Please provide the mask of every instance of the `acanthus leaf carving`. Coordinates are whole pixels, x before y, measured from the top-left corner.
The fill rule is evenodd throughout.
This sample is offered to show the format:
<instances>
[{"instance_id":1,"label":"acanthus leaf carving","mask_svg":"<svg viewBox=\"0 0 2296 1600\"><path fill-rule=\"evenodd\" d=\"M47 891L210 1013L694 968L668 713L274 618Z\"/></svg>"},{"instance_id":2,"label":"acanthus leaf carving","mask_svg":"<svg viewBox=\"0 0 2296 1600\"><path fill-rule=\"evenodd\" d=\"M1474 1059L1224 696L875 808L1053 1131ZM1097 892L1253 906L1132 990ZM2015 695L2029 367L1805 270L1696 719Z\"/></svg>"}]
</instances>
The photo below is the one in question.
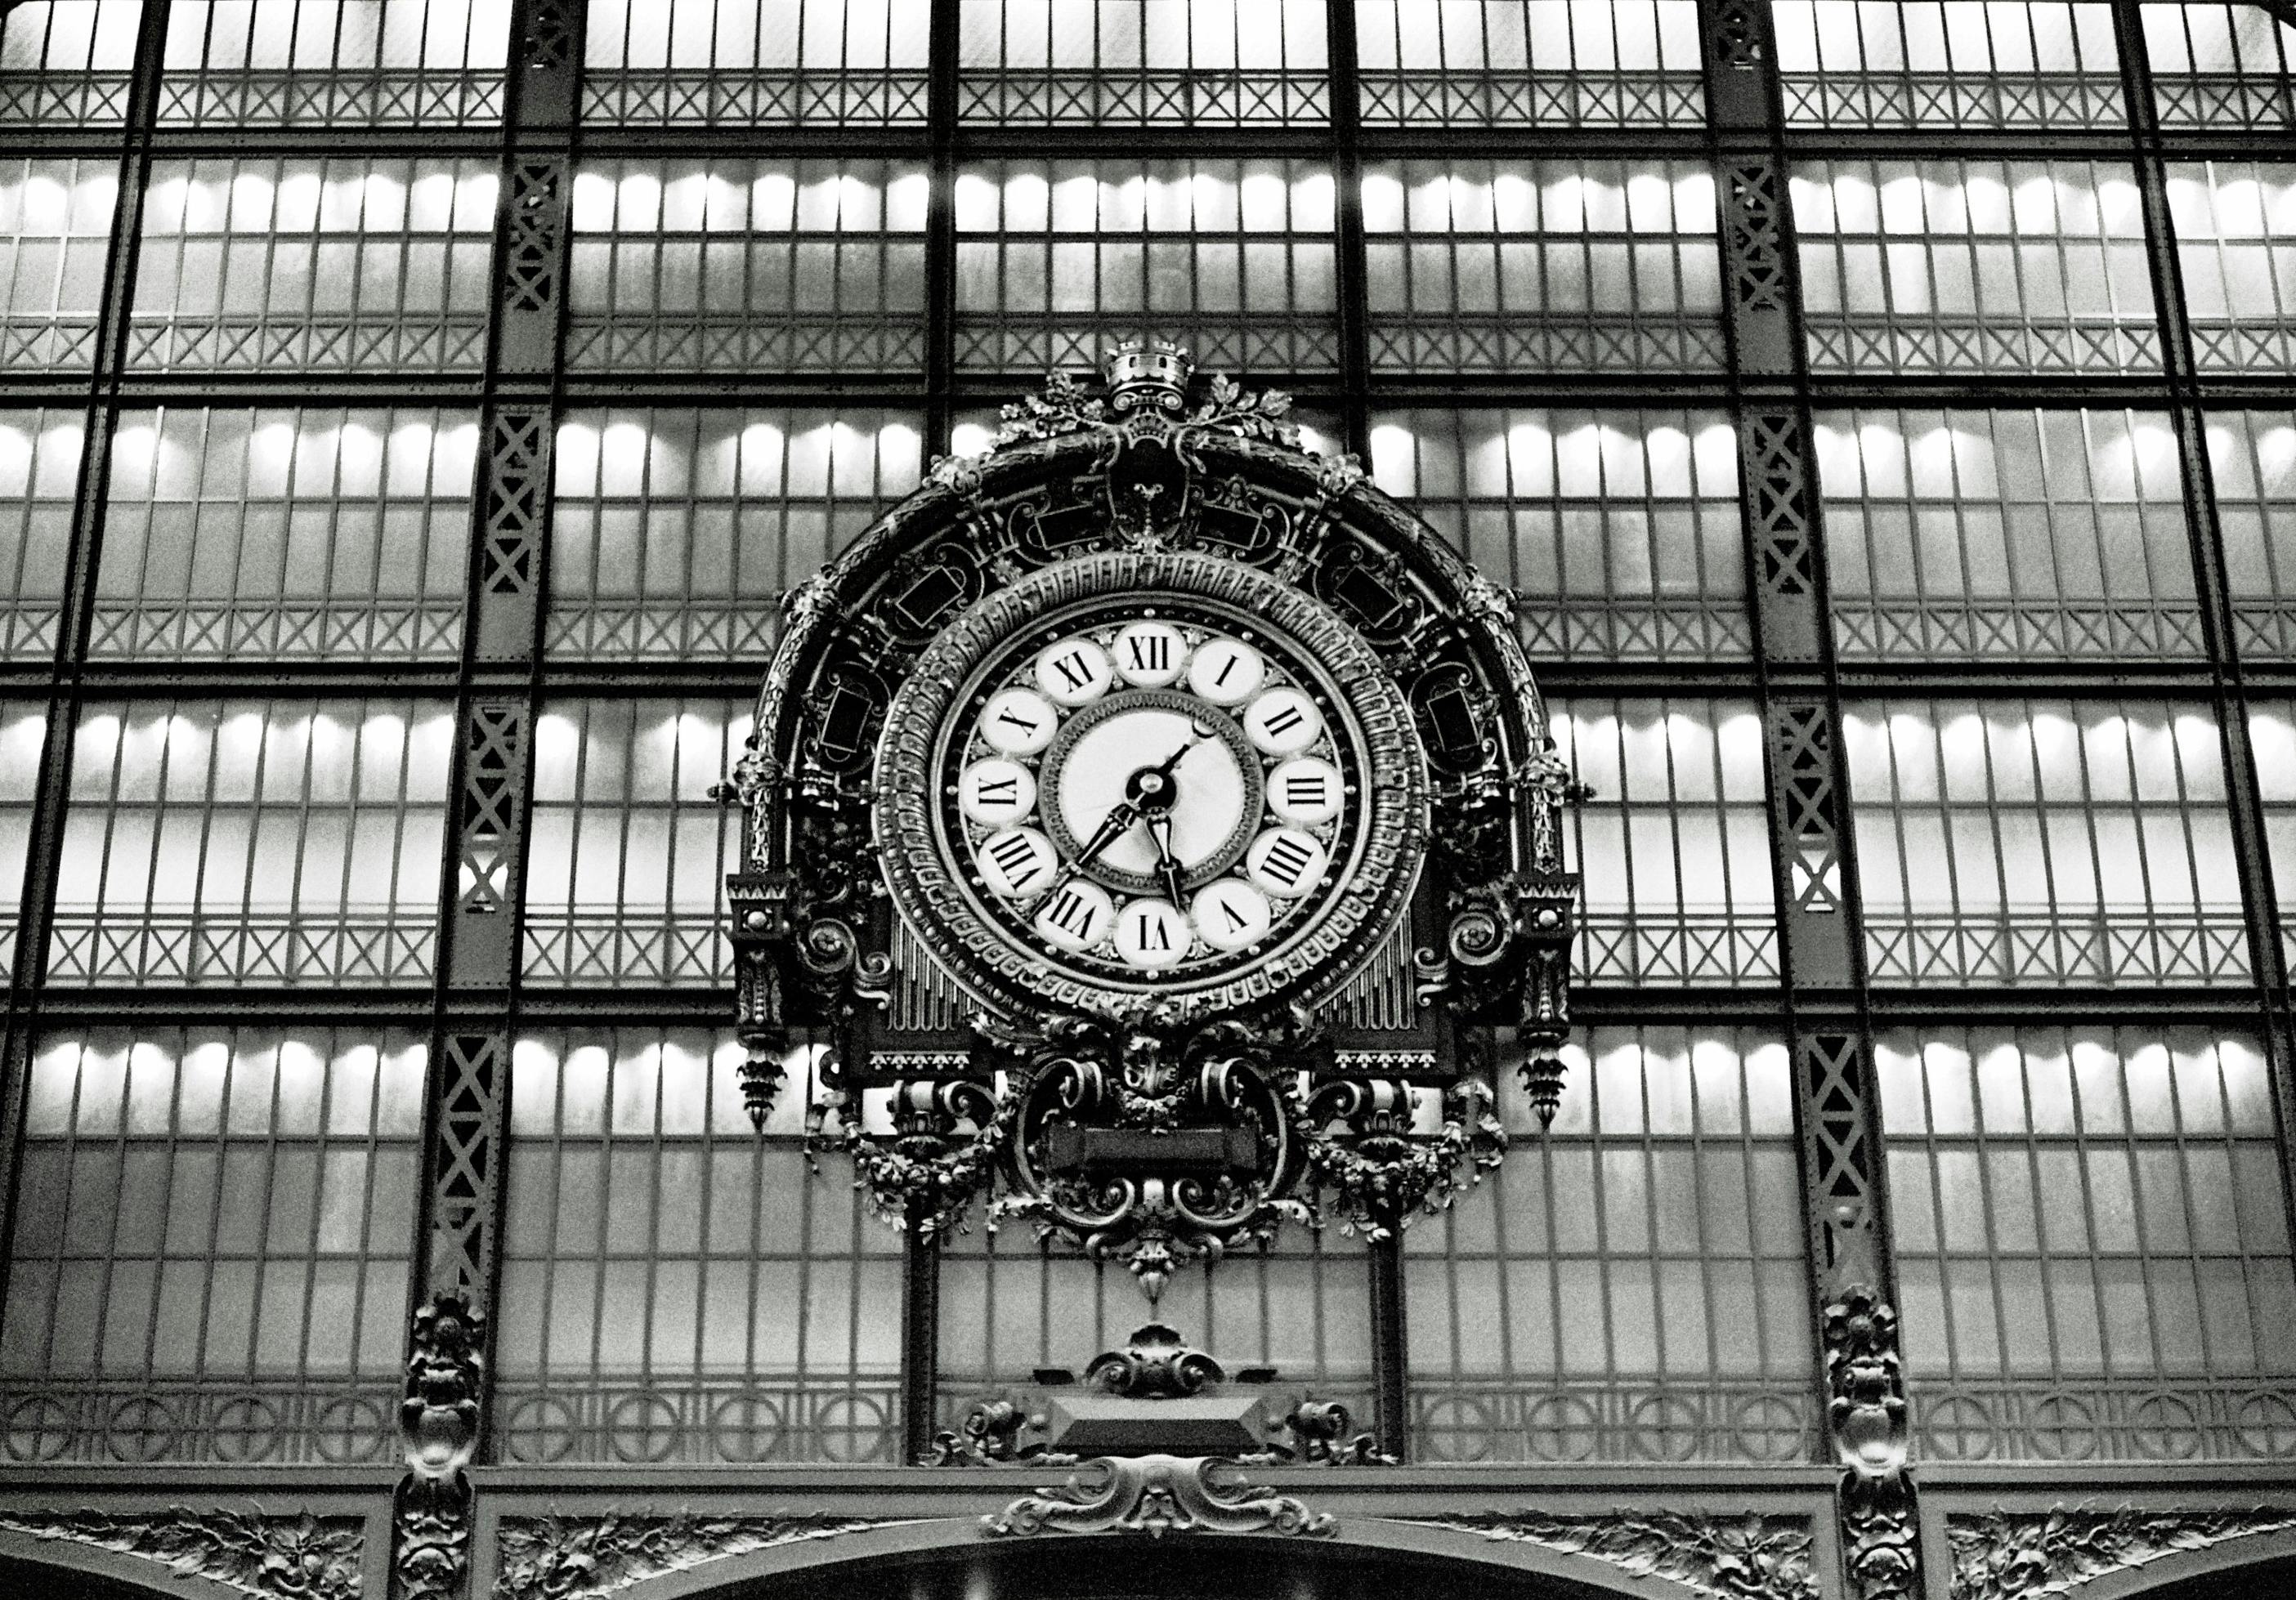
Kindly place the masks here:
<instances>
[{"instance_id":1,"label":"acanthus leaf carving","mask_svg":"<svg viewBox=\"0 0 2296 1600\"><path fill-rule=\"evenodd\" d=\"M2111 1512L2059 1506L2039 1512L2006 1512L1948 1517L1947 1534L1953 1558L1952 1600L2023 1600L2070 1592L2105 1574L2143 1566L2175 1555L2202 1550L2230 1541L2296 1529L2296 1509L2256 1507L2242 1510L2143 1509L2125 1505Z\"/></svg>"},{"instance_id":2,"label":"acanthus leaf carving","mask_svg":"<svg viewBox=\"0 0 2296 1600\"><path fill-rule=\"evenodd\" d=\"M492 1592L502 1600L595 1600L650 1579L774 1547L824 1539L890 1524L898 1519L859 1518L824 1513L703 1516L681 1509L665 1516L649 1516L611 1510L593 1515L506 1516L497 1533L499 1569Z\"/></svg>"},{"instance_id":3,"label":"acanthus leaf carving","mask_svg":"<svg viewBox=\"0 0 2296 1600\"><path fill-rule=\"evenodd\" d=\"M363 1519L319 1517L308 1512L278 1514L175 1506L155 1513L108 1514L89 1510L50 1514L12 1510L0 1514L0 1527L43 1539L78 1543L160 1563L177 1574L205 1579L270 1600L356 1600L362 1591Z\"/></svg>"},{"instance_id":4,"label":"acanthus leaf carving","mask_svg":"<svg viewBox=\"0 0 2296 1600\"><path fill-rule=\"evenodd\" d=\"M1527 1509L1406 1519L1425 1525L1478 1534L1485 1539L1531 1543L1556 1552L1595 1560L1636 1577L1660 1576L1726 1600L1816 1600L1821 1592L1814 1563L1814 1537L1805 1518L1751 1513L1734 1518L1626 1510L1594 1516L1555 1515Z\"/></svg>"},{"instance_id":5,"label":"acanthus leaf carving","mask_svg":"<svg viewBox=\"0 0 2296 1600\"><path fill-rule=\"evenodd\" d=\"M1331 1514L1313 1512L1300 1500L1245 1482L1238 1464L1220 1458L1150 1454L1135 1457L1103 1457L1086 1463L1062 1485L1018 1498L1000 1512L983 1517L983 1526L995 1537L1029 1537L1045 1533L1130 1532L1160 1538L1168 1533L1261 1533L1314 1538L1330 1536L1337 1526Z\"/></svg>"}]
</instances>

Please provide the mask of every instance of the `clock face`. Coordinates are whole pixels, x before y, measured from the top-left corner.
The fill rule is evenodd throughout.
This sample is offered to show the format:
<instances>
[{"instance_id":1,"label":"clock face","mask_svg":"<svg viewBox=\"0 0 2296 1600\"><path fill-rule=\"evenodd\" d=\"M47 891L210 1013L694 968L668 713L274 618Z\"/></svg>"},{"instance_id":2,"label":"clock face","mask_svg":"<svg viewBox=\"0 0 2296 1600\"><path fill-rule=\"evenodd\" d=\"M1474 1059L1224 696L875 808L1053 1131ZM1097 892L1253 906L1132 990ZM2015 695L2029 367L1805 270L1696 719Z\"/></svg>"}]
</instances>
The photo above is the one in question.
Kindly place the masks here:
<instances>
[{"instance_id":1,"label":"clock face","mask_svg":"<svg viewBox=\"0 0 2296 1600\"><path fill-rule=\"evenodd\" d=\"M1266 574L1205 554L1095 555L1043 570L988 596L935 640L888 709L876 776L877 837L897 910L949 971L988 1000L1110 1010L1140 996L1168 996L1210 1011L1335 990L1396 923L1414 884L1425 833L1426 774L1408 706L1374 651L1320 602Z\"/></svg>"},{"instance_id":2,"label":"clock face","mask_svg":"<svg viewBox=\"0 0 2296 1600\"><path fill-rule=\"evenodd\" d=\"M964 701L943 763L944 825L983 904L1010 932L1056 962L1140 982L1205 976L1249 961L1308 923L1339 887L1360 830L1361 750L1348 712L1297 646L1257 620L1169 597L1160 602L1119 600L1078 610L1029 633L992 659Z\"/></svg>"}]
</instances>

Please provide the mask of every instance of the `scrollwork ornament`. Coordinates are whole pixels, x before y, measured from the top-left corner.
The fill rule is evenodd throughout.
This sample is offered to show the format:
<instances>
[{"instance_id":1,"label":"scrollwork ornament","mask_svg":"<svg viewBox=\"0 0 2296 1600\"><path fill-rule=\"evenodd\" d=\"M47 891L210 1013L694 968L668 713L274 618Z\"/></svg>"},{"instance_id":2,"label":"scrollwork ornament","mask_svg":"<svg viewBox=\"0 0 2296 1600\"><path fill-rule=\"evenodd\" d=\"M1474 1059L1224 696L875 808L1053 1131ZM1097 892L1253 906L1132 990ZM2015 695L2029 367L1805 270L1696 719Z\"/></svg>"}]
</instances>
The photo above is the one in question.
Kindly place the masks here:
<instances>
[{"instance_id":1,"label":"scrollwork ornament","mask_svg":"<svg viewBox=\"0 0 2296 1600\"><path fill-rule=\"evenodd\" d=\"M2259 1507L2224 1511L2145 1509L2127 1506L2107 1512L2059 1505L2043 1512L2005 1512L1948 1518L1947 1537L1952 1554L1951 1600L2026 1600L2067 1593L2099 1577L2234 1540L2296 1530L2296 1509Z\"/></svg>"},{"instance_id":2,"label":"scrollwork ornament","mask_svg":"<svg viewBox=\"0 0 2296 1600\"><path fill-rule=\"evenodd\" d=\"M1282 1419L1282 1427L1289 1433L1292 1443L1269 1451L1273 1458L1324 1466L1396 1465L1394 1456L1380 1451L1374 1433L1355 1431L1351 1411L1340 1401L1304 1400Z\"/></svg>"},{"instance_id":3,"label":"scrollwork ornament","mask_svg":"<svg viewBox=\"0 0 2296 1600\"><path fill-rule=\"evenodd\" d=\"M1013 1118L1005 1194L992 1209L992 1219L1020 1218L1031 1223L1040 1238L1059 1237L1094 1259L1122 1261L1153 1302L1181 1261L1218 1260L1240 1243L1270 1243L1283 1220L1313 1221L1308 1205L1288 1196L1300 1173L1305 1130L1295 1077L1322 1059L1324 1041L1304 1009L1200 1024L1170 1002L1139 1000L1108 1016L1054 1014L1034 1023L1007 1024L985 1015L973 1021L982 1041L981 1068L1004 1072ZM1100 1171L1062 1156L1063 1150L1104 1134L1130 1138L1137 1155L1120 1171ZM1154 1153L1210 1139L1222 1150L1218 1168L1160 1166Z\"/></svg>"},{"instance_id":4,"label":"scrollwork ornament","mask_svg":"<svg viewBox=\"0 0 2296 1600\"><path fill-rule=\"evenodd\" d=\"M894 1134L890 1139L870 1133L863 1125L857 1108L844 1105L833 1142L853 1160L857 1188L863 1192L873 1214L896 1228L913 1228L923 1237L962 1231L972 1199L988 1188L1012 1140L1019 1101L968 1080L942 1082L914 1081L896 1085L893 1096ZM833 1139L817 1130L808 1136L808 1149L816 1152Z\"/></svg>"},{"instance_id":5,"label":"scrollwork ornament","mask_svg":"<svg viewBox=\"0 0 2296 1600\"><path fill-rule=\"evenodd\" d=\"M1442 1091L1443 1120L1432 1137L1414 1132L1416 1090L1400 1080L1350 1080L1322 1084L1308 1101L1307 1152L1311 1176L1319 1191L1330 1195L1343 1233L1378 1241L1389 1238L1415 1213L1439 1213L1502 1162L1509 1142L1487 1084L1469 1078Z\"/></svg>"},{"instance_id":6,"label":"scrollwork ornament","mask_svg":"<svg viewBox=\"0 0 2296 1600\"><path fill-rule=\"evenodd\" d=\"M609 1511L594 1516L505 1516L497 1535L500 1568L491 1591L497 1600L595 1600L656 1577L776 1546L829 1539L883 1525L886 1519L862 1519L826 1514L701 1516L681 1510L670 1515L649 1517Z\"/></svg>"},{"instance_id":7,"label":"scrollwork ornament","mask_svg":"<svg viewBox=\"0 0 2296 1600\"><path fill-rule=\"evenodd\" d=\"M362 1592L363 1520L353 1518L322 1518L308 1513L277 1514L174 1506L156 1513L109 1514L94 1511L55 1513L10 1511L0 1513L0 1527L42 1539L76 1543L159 1563L178 1575L201 1578L269 1600L355 1600Z\"/></svg>"},{"instance_id":8,"label":"scrollwork ornament","mask_svg":"<svg viewBox=\"0 0 2296 1600\"><path fill-rule=\"evenodd\" d=\"M919 1464L931 1466L999 1465L1022 1464L1067 1465L1077 1457L1050 1453L1042 1440L1023 1441L1023 1434L1044 1429L1046 1418L1004 1397L980 1399L970 1406L956 1429L938 1431Z\"/></svg>"},{"instance_id":9,"label":"scrollwork ornament","mask_svg":"<svg viewBox=\"0 0 2296 1600\"><path fill-rule=\"evenodd\" d=\"M991 1536L1021 1538L1047 1533L1129 1532L1160 1539L1168 1533L1250 1533L1315 1538L1330 1536L1337 1526L1331 1514L1313 1512L1299 1500L1244 1482L1236 1464L1218 1458L1151 1454L1127 1457L1102 1457L1086 1463L1061 1486L1039 1489L981 1520Z\"/></svg>"}]
</instances>

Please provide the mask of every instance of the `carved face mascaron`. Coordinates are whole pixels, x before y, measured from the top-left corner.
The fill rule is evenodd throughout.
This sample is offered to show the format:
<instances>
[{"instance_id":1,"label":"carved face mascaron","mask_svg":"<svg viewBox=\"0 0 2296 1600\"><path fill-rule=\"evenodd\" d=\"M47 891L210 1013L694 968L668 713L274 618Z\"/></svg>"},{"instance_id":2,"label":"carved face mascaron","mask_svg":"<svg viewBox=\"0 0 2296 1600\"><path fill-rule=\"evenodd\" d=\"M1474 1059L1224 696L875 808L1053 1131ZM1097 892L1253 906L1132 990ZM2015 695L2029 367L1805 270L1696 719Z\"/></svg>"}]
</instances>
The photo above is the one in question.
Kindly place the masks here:
<instances>
[{"instance_id":1,"label":"carved face mascaron","mask_svg":"<svg viewBox=\"0 0 2296 1600\"><path fill-rule=\"evenodd\" d=\"M1263 1000L1319 975L1342 976L1400 910L1416 869L1425 784L1406 707L1367 647L1322 605L1258 573L1214 558L1125 556L1070 563L1001 592L945 633L893 707L880 768L880 834L896 899L925 940L965 976L972 956L1037 992L1162 994L1229 989ZM905 807L898 792L913 783L924 792Z\"/></svg>"}]
</instances>

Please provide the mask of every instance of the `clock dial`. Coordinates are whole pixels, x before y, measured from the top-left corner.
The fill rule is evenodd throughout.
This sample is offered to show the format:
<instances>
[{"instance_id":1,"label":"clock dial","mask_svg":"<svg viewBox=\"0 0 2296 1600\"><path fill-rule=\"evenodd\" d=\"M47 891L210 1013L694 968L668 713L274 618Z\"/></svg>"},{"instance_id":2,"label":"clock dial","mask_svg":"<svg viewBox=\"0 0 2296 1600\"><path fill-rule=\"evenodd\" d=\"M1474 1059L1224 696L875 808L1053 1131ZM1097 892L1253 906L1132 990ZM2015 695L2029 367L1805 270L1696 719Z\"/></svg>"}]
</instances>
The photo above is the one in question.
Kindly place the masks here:
<instances>
[{"instance_id":1,"label":"clock dial","mask_svg":"<svg viewBox=\"0 0 2296 1600\"><path fill-rule=\"evenodd\" d=\"M1252 617L1204 606L1111 596L994 652L965 698L944 759L947 826L962 837L986 910L1045 960L1149 985L1234 968L1310 926L1337 894L1339 871L1361 834L1360 747L1340 696L1304 652Z\"/></svg>"}]
</instances>

